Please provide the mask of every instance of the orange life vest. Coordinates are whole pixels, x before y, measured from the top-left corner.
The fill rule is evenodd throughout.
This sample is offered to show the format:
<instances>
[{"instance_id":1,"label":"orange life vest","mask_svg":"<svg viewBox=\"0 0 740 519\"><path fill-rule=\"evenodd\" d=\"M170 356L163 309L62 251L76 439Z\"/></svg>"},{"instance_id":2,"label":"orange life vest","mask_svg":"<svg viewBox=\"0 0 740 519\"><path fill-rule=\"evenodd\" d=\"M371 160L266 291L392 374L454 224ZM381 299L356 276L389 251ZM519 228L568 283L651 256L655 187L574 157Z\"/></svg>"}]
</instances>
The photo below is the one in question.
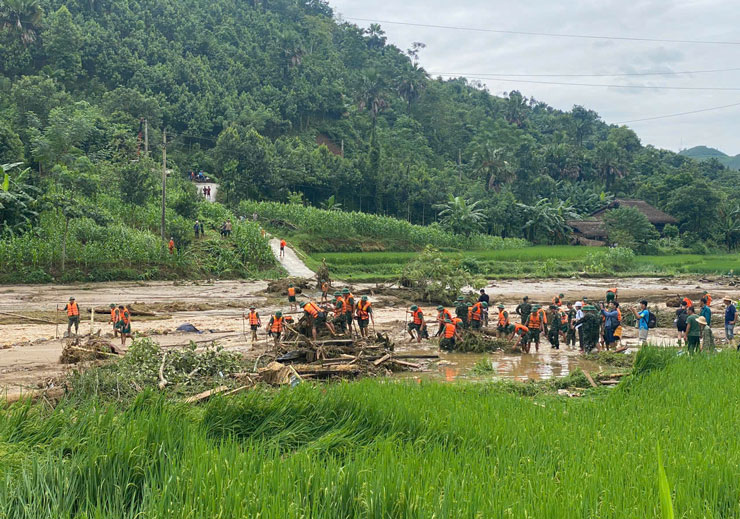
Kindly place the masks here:
<instances>
[{"instance_id":1,"label":"orange life vest","mask_svg":"<svg viewBox=\"0 0 740 519\"><path fill-rule=\"evenodd\" d=\"M707 306L711 306L712 300L712 298L710 294L706 294L704 297L706 298L707 302L706 301Z\"/></svg>"},{"instance_id":2,"label":"orange life vest","mask_svg":"<svg viewBox=\"0 0 740 519\"><path fill-rule=\"evenodd\" d=\"M461 318L455 317L452 319L452 323L458 326L463 323L463 320Z\"/></svg>"},{"instance_id":3,"label":"orange life vest","mask_svg":"<svg viewBox=\"0 0 740 519\"><path fill-rule=\"evenodd\" d=\"M353 309L354 296L350 293L351 294L346 294L343 298L345 305L344 313L351 313Z\"/></svg>"},{"instance_id":4,"label":"orange life vest","mask_svg":"<svg viewBox=\"0 0 740 519\"><path fill-rule=\"evenodd\" d=\"M417 308L417 310L413 312L413 323L418 325L422 325L423 314L421 310Z\"/></svg>"},{"instance_id":5,"label":"orange life vest","mask_svg":"<svg viewBox=\"0 0 740 519\"><path fill-rule=\"evenodd\" d=\"M444 337L448 339L454 338L456 330L456 325L451 323L447 323L445 324L444 333Z\"/></svg>"},{"instance_id":6,"label":"orange life vest","mask_svg":"<svg viewBox=\"0 0 740 519\"><path fill-rule=\"evenodd\" d=\"M320 311L319 307L312 302L310 302L305 305L304 304L303 310L314 318L318 317Z\"/></svg>"},{"instance_id":7,"label":"orange life vest","mask_svg":"<svg viewBox=\"0 0 740 519\"><path fill-rule=\"evenodd\" d=\"M509 325L509 318L508 314L504 309L500 310L498 320L499 326L504 327Z\"/></svg>"},{"instance_id":8,"label":"orange life vest","mask_svg":"<svg viewBox=\"0 0 740 519\"><path fill-rule=\"evenodd\" d=\"M288 290L288 295L292 297L296 295L296 291L294 287L289 287Z\"/></svg>"},{"instance_id":9,"label":"orange life vest","mask_svg":"<svg viewBox=\"0 0 740 519\"><path fill-rule=\"evenodd\" d=\"M67 315L70 317L75 316L79 316L79 308L76 302L71 302L67 304Z\"/></svg>"},{"instance_id":10,"label":"orange life vest","mask_svg":"<svg viewBox=\"0 0 740 519\"><path fill-rule=\"evenodd\" d=\"M444 323L445 319L449 319L452 321L453 319L451 313L446 309L444 309L438 313L438 320L440 323Z\"/></svg>"},{"instance_id":11,"label":"orange life vest","mask_svg":"<svg viewBox=\"0 0 740 519\"><path fill-rule=\"evenodd\" d=\"M340 315L345 313L345 310L346 304L342 298L340 297L342 296L337 296L336 300L335 301L334 314L336 315Z\"/></svg>"},{"instance_id":12,"label":"orange life vest","mask_svg":"<svg viewBox=\"0 0 740 519\"><path fill-rule=\"evenodd\" d=\"M111 322L116 323L120 320L119 317L119 312L118 308L115 308L111 309Z\"/></svg>"},{"instance_id":13,"label":"orange life vest","mask_svg":"<svg viewBox=\"0 0 740 519\"><path fill-rule=\"evenodd\" d=\"M365 302L361 301L357 306L357 315L359 319L364 320L369 319L369 310L372 304L368 301Z\"/></svg>"},{"instance_id":14,"label":"orange life vest","mask_svg":"<svg viewBox=\"0 0 740 519\"><path fill-rule=\"evenodd\" d=\"M531 314L530 314L527 326L530 329L541 329L541 316L540 311L537 311Z\"/></svg>"},{"instance_id":15,"label":"orange life vest","mask_svg":"<svg viewBox=\"0 0 740 519\"><path fill-rule=\"evenodd\" d=\"M282 317L279 318L275 316L273 316L272 320L272 324L270 330L273 333L281 333L283 329L283 322L284 318Z\"/></svg>"},{"instance_id":16,"label":"orange life vest","mask_svg":"<svg viewBox=\"0 0 740 519\"><path fill-rule=\"evenodd\" d=\"M568 317L567 313L561 313L560 317L561 319L561 324L566 325L564 324L568 324Z\"/></svg>"},{"instance_id":17,"label":"orange life vest","mask_svg":"<svg viewBox=\"0 0 740 519\"><path fill-rule=\"evenodd\" d=\"M259 324L259 316L257 312L250 312L248 317L250 325L255 325L255 326Z\"/></svg>"},{"instance_id":18,"label":"orange life vest","mask_svg":"<svg viewBox=\"0 0 740 519\"><path fill-rule=\"evenodd\" d=\"M285 247L287 243L286 242L285 240L281 240L280 245L281 247Z\"/></svg>"},{"instance_id":19,"label":"orange life vest","mask_svg":"<svg viewBox=\"0 0 740 519\"><path fill-rule=\"evenodd\" d=\"M562 304L561 300L560 300L559 296L554 296L552 300L552 304L557 306L561 306Z\"/></svg>"},{"instance_id":20,"label":"orange life vest","mask_svg":"<svg viewBox=\"0 0 740 519\"><path fill-rule=\"evenodd\" d=\"M172 240L170 240L168 245L170 250L173 250L175 245L174 241Z\"/></svg>"},{"instance_id":21,"label":"orange life vest","mask_svg":"<svg viewBox=\"0 0 740 519\"><path fill-rule=\"evenodd\" d=\"M130 316L129 312L127 308L123 308L125 309L120 312L121 318L122 322L123 320L124 325L128 325L130 322Z\"/></svg>"},{"instance_id":22,"label":"orange life vest","mask_svg":"<svg viewBox=\"0 0 740 519\"><path fill-rule=\"evenodd\" d=\"M515 324L515 328L514 333L516 334L523 335L529 332L529 328L520 324Z\"/></svg>"},{"instance_id":23,"label":"orange life vest","mask_svg":"<svg viewBox=\"0 0 740 519\"><path fill-rule=\"evenodd\" d=\"M694 306L692 301L687 297L685 297L684 296L683 301L687 303L687 307L692 307Z\"/></svg>"},{"instance_id":24,"label":"orange life vest","mask_svg":"<svg viewBox=\"0 0 740 519\"><path fill-rule=\"evenodd\" d=\"M476 302L471 308L471 314L472 320L479 321L482 319L482 303L480 302Z\"/></svg>"}]
</instances>

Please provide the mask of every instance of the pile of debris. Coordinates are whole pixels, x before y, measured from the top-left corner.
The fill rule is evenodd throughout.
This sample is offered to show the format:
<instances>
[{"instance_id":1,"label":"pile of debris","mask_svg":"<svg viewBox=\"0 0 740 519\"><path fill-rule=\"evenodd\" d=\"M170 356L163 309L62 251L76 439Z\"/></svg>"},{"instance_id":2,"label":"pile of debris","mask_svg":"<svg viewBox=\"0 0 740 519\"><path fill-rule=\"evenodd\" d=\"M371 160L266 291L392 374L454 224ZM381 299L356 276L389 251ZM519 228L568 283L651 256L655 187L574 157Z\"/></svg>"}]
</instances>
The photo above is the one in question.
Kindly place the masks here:
<instances>
[{"instance_id":1,"label":"pile of debris","mask_svg":"<svg viewBox=\"0 0 740 519\"><path fill-rule=\"evenodd\" d=\"M355 378L363 376L381 376L400 371L423 371L426 367L425 363L410 362L411 359L434 360L440 358L435 354L394 354L395 345L386 334L378 333L367 338L356 338L351 335L332 337L322 333L315 342L311 336L311 329L305 317L293 325L287 325L287 330L279 347L276 360L258 371L259 377L262 381L275 385L289 384L308 379Z\"/></svg>"},{"instance_id":2,"label":"pile of debris","mask_svg":"<svg viewBox=\"0 0 740 519\"><path fill-rule=\"evenodd\" d=\"M481 330L464 330L462 340L457 340L454 351L462 353L488 353L500 351L507 353L521 352L516 346L516 341L509 341L507 338L499 337L497 332L483 329Z\"/></svg>"},{"instance_id":3,"label":"pile of debris","mask_svg":"<svg viewBox=\"0 0 740 519\"><path fill-rule=\"evenodd\" d=\"M286 295L291 284L296 289L296 293L300 294L304 290L309 289L309 280L302 278L285 278L277 280L270 281L267 287L264 291L265 293L272 294Z\"/></svg>"},{"instance_id":4,"label":"pile of debris","mask_svg":"<svg viewBox=\"0 0 740 519\"><path fill-rule=\"evenodd\" d=\"M75 338L70 338L65 341L59 361L62 364L76 364L81 362L107 359L118 356L115 348L110 342L103 338L96 336L92 336L85 338L84 344L79 337Z\"/></svg>"}]
</instances>

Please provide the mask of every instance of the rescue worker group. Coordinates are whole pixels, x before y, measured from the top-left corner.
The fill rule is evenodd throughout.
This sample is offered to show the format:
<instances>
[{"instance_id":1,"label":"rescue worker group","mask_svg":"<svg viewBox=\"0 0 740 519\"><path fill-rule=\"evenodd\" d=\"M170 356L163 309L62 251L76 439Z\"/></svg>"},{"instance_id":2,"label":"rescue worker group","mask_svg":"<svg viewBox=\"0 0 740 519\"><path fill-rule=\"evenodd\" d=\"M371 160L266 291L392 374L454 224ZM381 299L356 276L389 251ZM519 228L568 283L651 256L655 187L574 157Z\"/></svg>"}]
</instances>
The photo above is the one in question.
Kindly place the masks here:
<instances>
[{"instance_id":1,"label":"rescue worker group","mask_svg":"<svg viewBox=\"0 0 740 519\"><path fill-rule=\"evenodd\" d=\"M531 304L526 295L514 310L519 322L515 322L503 303L495 304L494 321L495 328L490 333L506 340L523 353L530 353L532 344L539 351L542 335L546 337L552 349L559 349L562 343L569 348L577 347L583 352L618 349L623 335L623 315L616 287L606 290L605 300L592 303L585 297L575 302L566 301L564 294L554 296L550 305ZM290 313L301 313L306 317L314 342L325 327L332 336L343 335L367 338L370 325L375 328L372 303L365 294L357 300L348 287L333 293L333 301L329 297L329 282L321 284L321 299L303 298L299 301L299 290L291 283L287 291ZM443 305L438 306L435 318L440 349L451 352L467 331L479 331L489 328L490 297L482 288L476 302L470 302L462 295L453 303L454 313ZM679 336L679 347L683 338L690 350L699 348L698 339L711 320L711 296L706 292L701 300L700 313L695 315L692 301L684 297L676 319ZM648 301L641 300L638 308L630 307L626 310L632 313L640 344L647 343L649 330L657 326L656 316L648 308ZM408 342L430 339L427 320L419 305L412 305L406 312L406 329L410 337ZM122 347L131 336L131 314L124 305L110 304L111 321L115 337L120 336ZM278 345L288 325L294 322L292 316L277 310L270 318L265 331ZM255 305L241 315L250 328L252 342L258 342L258 331L263 324ZM78 332L80 320L80 308L72 296L64 309L69 319L67 335L71 336L72 326ZM734 312L732 322L734 328Z\"/></svg>"}]
</instances>

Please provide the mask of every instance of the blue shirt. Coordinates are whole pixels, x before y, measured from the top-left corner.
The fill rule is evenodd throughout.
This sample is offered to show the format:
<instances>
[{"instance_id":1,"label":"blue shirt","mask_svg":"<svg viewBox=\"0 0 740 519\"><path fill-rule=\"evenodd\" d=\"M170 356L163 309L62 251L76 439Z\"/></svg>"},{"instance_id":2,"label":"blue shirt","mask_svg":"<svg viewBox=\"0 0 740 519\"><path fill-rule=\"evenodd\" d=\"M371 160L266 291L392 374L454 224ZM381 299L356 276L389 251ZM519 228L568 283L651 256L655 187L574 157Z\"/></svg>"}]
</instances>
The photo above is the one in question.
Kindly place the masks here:
<instances>
[{"instance_id":1,"label":"blue shirt","mask_svg":"<svg viewBox=\"0 0 740 519\"><path fill-rule=\"evenodd\" d=\"M707 326L711 326L711 310L709 306L705 306L700 310L699 315L701 318L702 316L706 319L707 323Z\"/></svg>"},{"instance_id":2,"label":"blue shirt","mask_svg":"<svg viewBox=\"0 0 740 519\"><path fill-rule=\"evenodd\" d=\"M736 307L733 305L735 304L731 304L726 308L725 313L725 324L728 324L735 321L736 317Z\"/></svg>"},{"instance_id":3,"label":"blue shirt","mask_svg":"<svg viewBox=\"0 0 740 519\"><path fill-rule=\"evenodd\" d=\"M619 313L617 310L613 311L607 311L602 308L602 315L606 318L605 323L605 327L611 329L616 329L620 325L619 318Z\"/></svg>"},{"instance_id":4,"label":"blue shirt","mask_svg":"<svg viewBox=\"0 0 740 519\"><path fill-rule=\"evenodd\" d=\"M638 313L639 319L639 329L647 329L649 328L648 324L649 318L649 312L647 309L643 310Z\"/></svg>"}]
</instances>

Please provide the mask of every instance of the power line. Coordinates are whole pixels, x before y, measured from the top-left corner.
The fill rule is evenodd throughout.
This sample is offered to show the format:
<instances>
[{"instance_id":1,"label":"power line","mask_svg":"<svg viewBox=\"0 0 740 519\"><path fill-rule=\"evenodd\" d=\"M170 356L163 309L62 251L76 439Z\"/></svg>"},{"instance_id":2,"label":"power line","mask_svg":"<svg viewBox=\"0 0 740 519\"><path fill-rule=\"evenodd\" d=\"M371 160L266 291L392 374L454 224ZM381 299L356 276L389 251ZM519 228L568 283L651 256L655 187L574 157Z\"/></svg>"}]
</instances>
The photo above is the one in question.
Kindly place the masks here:
<instances>
[{"instance_id":1,"label":"power line","mask_svg":"<svg viewBox=\"0 0 740 519\"><path fill-rule=\"evenodd\" d=\"M518 79L511 79L491 77L467 77L467 79L472 79L484 81L494 81L535 84L588 87L618 88L629 89L685 90L696 91L740 91L740 87L704 87L649 85L630 85L580 83L566 82L542 81Z\"/></svg>"},{"instance_id":2,"label":"power line","mask_svg":"<svg viewBox=\"0 0 740 519\"><path fill-rule=\"evenodd\" d=\"M516 77L622 77L645 76L659 76L682 75L710 73L715 73L740 71L740 68L728 68L726 69L715 69L688 71L647 72L635 73L613 73L595 74L591 73L579 74L568 73L564 74L530 74L516 73L512 74L508 73L437 73L429 72L430 75L449 76L475 76Z\"/></svg>"},{"instance_id":3,"label":"power line","mask_svg":"<svg viewBox=\"0 0 740 519\"><path fill-rule=\"evenodd\" d=\"M607 36L580 34L552 33L528 31L520 31L497 29L484 29L480 28L417 23L381 20L344 16L345 19L364 22L427 28L503 34L534 36L583 39L646 42L673 43L690 44L713 45L740 45L740 41L704 40L665 39L641 37Z\"/></svg>"},{"instance_id":4,"label":"power line","mask_svg":"<svg viewBox=\"0 0 740 519\"><path fill-rule=\"evenodd\" d=\"M630 120L626 121L622 121L612 124L623 124L639 122L656 120L677 117L687 115L712 111L719 110L732 107L740 106L740 103L735 103L726 105L721 106L685 112L671 114L652 117Z\"/></svg>"}]
</instances>

